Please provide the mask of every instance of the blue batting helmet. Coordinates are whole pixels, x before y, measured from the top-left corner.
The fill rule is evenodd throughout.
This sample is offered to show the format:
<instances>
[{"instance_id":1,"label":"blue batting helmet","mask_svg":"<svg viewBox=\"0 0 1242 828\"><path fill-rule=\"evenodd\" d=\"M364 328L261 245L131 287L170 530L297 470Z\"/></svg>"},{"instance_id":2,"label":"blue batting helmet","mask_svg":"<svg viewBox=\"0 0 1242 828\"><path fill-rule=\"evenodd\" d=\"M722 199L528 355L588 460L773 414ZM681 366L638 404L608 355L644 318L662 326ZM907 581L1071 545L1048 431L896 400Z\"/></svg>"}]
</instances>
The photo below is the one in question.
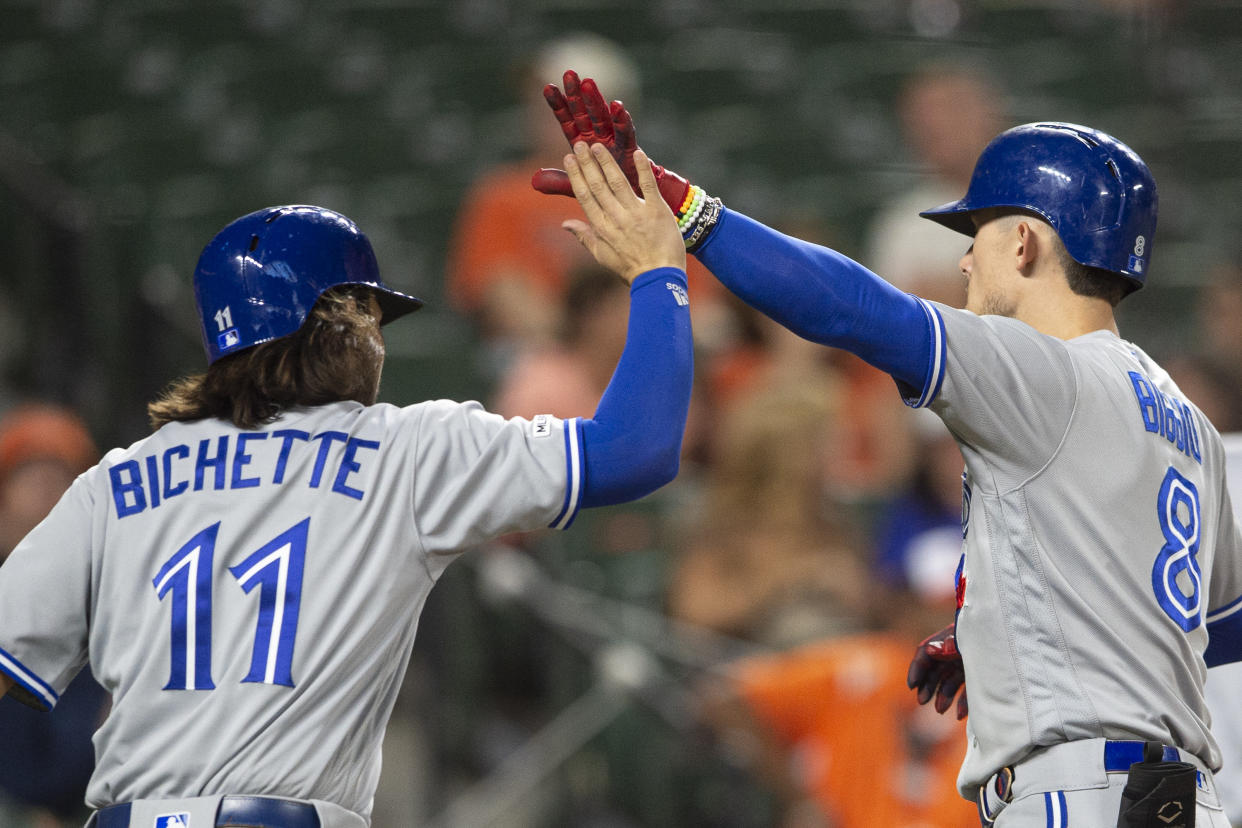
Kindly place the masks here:
<instances>
[{"instance_id":1,"label":"blue batting helmet","mask_svg":"<svg viewBox=\"0 0 1242 828\"><path fill-rule=\"evenodd\" d=\"M1155 182L1148 167L1132 149L1106 133L1070 123L1051 122L1026 124L1009 129L992 140L979 156L965 197L919 214L970 237L976 234L969 214L988 207L1013 207L1032 211L1050 222L1075 262L1122 275L1137 289L1143 285L1147 273L1157 219L1158 201Z\"/></svg>"},{"instance_id":2,"label":"blue batting helmet","mask_svg":"<svg viewBox=\"0 0 1242 828\"><path fill-rule=\"evenodd\" d=\"M194 278L195 292L209 364L228 354L296 332L322 293L338 285L360 285L372 288L382 310L384 324L421 307L423 301L388 288L380 279L377 262L369 240L350 219L333 211L316 206L292 205L260 210L237 219L221 230L201 252Z\"/></svg>"}]
</instances>

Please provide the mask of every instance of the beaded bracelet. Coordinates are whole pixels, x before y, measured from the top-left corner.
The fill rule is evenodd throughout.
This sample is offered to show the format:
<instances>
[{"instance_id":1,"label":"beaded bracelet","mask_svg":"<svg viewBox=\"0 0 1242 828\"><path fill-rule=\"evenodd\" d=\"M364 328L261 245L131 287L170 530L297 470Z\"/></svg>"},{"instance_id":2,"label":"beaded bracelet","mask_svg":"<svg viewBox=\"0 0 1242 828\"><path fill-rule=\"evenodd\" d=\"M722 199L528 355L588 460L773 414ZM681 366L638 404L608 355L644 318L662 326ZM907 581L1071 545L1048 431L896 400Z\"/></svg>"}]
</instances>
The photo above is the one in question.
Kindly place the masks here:
<instances>
[{"instance_id":1,"label":"beaded bracelet","mask_svg":"<svg viewBox=\"0 0 1242 828\"><path fill-rule=\"evenodd\" d=\"M683 201L676 213L677 220L679 228L684 235L697 219L702 208L703 200L707 197L705 191L696 185L690 185Z\"/></svg>"},{"instance_id":2,"label":"beaded bracelet","mask_svg":"<svg viewBox=\"0 0 1242 828\"><path fill-rule=\"evenodd\" d=\"M703 197L695 210L694 217L684 228L679 221L687 252L694 252L702 242L706 241L706 236L718 221L723 207L722 201L718 198L711 197L703 193Z\"/></svg>"}]
</instances>

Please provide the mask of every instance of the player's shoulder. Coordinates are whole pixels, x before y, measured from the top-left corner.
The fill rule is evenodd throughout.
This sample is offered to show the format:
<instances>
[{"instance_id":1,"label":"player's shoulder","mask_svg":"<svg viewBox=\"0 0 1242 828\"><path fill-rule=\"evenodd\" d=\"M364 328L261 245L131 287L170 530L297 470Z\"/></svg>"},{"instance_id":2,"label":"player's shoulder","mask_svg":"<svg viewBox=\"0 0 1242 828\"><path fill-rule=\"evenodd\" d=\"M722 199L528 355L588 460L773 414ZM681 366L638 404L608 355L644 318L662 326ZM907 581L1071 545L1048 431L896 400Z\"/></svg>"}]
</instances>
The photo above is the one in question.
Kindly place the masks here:
<instances>
[{"instance_id":1,"label":"player's shoulder","mask_svg":"<svg viewBox=\"0 0 1242 828\"><path fill-rule=\"evenodd\" d=\"M472 400L460 401L437 399L400 409L402 415L416 418L420 441L434 441L445 436L469 434L473 440L489 440L496 439L516 441L539 440L561 434L571 421L548 414L541 414L531 417L515 416L507 417L487 409L480 402Z\"/></svg>"},{"instance_id":2,"label":"player's shoulder","mask_svg":"<svg viewBox=\"0 0 1242 828\"><path fill-rule=\"evenodd\" d=\"M1041 331L1024 321L1008 316L996 314L977 314L972 311L920 298L921 303L940 319L951 347L954 336L1029 343L1046 350L1065 351L1067 346L1065 341Z\"/></svg>"},{"instance_id":3,"label":"player's shoulder","mask_svg":"<svg viewBox=\"0 0 1242 828\"><path fill-rule=\"evenodd\" d=\"M402 406L386 403L362 407L352 414L359 422L359 430L378 429L389 433L400 432L425 436L438 432L466 431L488 433L502 429L507 421L504 417L488 410L479 402L474 400L459 401L448 399L433 399Z\"/></svg>"}]
</instances>

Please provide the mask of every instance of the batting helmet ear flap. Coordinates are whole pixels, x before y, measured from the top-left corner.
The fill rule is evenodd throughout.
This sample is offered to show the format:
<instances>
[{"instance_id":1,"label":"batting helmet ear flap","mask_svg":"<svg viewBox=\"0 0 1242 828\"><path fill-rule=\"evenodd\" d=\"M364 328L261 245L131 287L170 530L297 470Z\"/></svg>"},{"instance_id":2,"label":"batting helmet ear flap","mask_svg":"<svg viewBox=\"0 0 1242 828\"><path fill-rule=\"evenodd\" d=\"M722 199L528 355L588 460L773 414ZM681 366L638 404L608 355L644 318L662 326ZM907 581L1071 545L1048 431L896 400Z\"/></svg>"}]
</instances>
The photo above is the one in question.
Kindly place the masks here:
<instances>
[{"instance_id":1,"label":"batting helmet ear flap","mask_svg":"<svg viewBox=\"0 0 1242 828\"><path fill-rule=\"evenodd\" d=\"M347 217L323 207L292 205L259 210L235 220L219 232L200 254L194 278L195 293L209 365L226 354L294 333L301 327L321 293L337 285L354 284L372 288L383 311L383 325L422 307L423 301L391 289L381 281L378 266L370 241Z\"/></svg>"},{"instance_id":2,"label":"batting helmet ear flap","mask_svg":"<svg viewBox=\"0 0 1242 828\"><path fill-rule=\"evenodd\" d=\"M1052 122L1021 125L1001 133L981 152L965 197L919 214L970 237L976 233L969 214L988 207L1013 207L1029 210L1043 217L1056 231L1071 257L1080 264L1120 274L1136 288L1142 287L1148 271L1158 210L1156 183L1145 163L1132 149L1106 133L1074 124Z\"/></svg>"}]
</instances>

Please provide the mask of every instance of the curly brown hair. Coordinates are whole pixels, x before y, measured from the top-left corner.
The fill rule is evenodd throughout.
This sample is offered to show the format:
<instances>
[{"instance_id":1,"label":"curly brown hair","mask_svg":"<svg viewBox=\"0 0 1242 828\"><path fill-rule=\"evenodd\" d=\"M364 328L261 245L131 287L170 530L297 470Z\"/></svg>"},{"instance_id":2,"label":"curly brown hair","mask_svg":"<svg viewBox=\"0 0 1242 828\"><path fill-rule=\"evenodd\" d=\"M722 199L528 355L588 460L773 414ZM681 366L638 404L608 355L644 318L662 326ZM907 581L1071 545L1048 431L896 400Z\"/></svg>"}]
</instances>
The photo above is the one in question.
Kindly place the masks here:
<instances>
[{"instance_id":1,"label":"curly brown hair","mask_svg":"<svg viewBox=\"0 0 1242 828\"><path fill-rule=\"evenodd\" d=\"M217 418L227 420L247 430L272 421L289 409L354 399L368 406L376 401L385 353L378 314L366 288L346 287L326 291L315 304L303 325L294 333L218 359L202 374L179 378L148 406L148 417L154 430L170 422Z\"/></svg>"}]
</instances>

